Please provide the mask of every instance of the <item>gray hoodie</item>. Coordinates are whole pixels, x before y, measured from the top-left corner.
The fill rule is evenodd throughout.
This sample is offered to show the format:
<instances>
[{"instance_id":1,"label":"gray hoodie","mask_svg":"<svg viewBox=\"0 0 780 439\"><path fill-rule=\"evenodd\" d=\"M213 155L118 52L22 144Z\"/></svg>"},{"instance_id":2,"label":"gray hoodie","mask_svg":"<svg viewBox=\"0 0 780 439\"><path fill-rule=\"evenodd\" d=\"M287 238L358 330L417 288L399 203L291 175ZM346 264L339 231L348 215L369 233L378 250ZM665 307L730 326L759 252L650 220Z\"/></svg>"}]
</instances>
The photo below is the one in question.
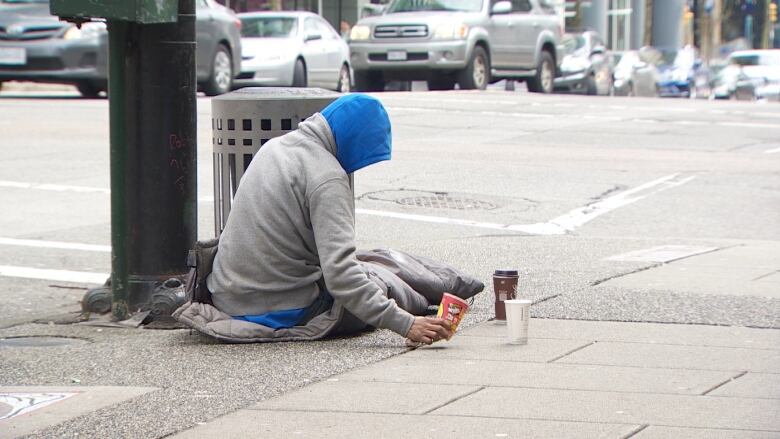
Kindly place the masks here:
<instances>
[{"instance_id":1,"label":"gray hoodie","mask_svg":"<svg viewBox=\"0 0 780 439\"><path fill-rule=\"evenodd\" d=\"M268 142L258 152L241 180L225 229L221 236L213 271L206 281L218 310L234 316L263 314L268 312L301 308L310 305L319 294L318 281L323 277L327 289L337 302L365 323L380 328L387 328L405 337L415 318L385 296L380 288L368 278L355 256L354 200L348 175L337 157L337 148L333 132L323 115L319 113L300 123L297 130Z\"/></svg>"}]
</instances>

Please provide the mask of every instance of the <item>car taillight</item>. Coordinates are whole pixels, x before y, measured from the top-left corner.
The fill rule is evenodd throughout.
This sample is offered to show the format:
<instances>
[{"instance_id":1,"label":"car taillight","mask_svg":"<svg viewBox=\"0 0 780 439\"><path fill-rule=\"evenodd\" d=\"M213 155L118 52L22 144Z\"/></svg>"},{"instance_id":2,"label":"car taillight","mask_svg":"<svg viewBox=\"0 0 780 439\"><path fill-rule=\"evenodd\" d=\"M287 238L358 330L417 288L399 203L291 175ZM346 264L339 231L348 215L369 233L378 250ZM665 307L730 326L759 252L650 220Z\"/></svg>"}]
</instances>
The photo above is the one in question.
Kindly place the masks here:
<instances>
[{"instance_id":1,"label":"car taillight","mask_svg":"<svg viewBox=\"0 0 780 439\"><path fill-rule=\"evenodd\" d=\"M236 19L234 22L238 30L240 31L242 26L242 23L240 19Z\"/></svg>"}]
</instances>

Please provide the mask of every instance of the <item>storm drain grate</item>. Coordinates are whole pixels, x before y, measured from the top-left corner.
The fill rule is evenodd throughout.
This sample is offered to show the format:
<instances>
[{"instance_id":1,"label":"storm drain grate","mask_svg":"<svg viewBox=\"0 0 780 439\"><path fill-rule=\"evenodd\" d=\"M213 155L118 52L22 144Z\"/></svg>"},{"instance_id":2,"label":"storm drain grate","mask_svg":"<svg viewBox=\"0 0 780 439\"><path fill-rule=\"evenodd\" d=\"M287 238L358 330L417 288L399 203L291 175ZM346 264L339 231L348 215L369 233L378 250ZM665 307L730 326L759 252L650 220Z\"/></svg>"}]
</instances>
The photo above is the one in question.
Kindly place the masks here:
<instances>
[{"instance_id":1,"label":"storm drain grate","mask_svg":"<svg viewBox=\"0 0 780 439\"><path fill-rule=\"evenodd\" d=\"M492 203L478 200L450 196L448 195L441 194L432 196L419 196L407 197L396 199L397 204L429 208L465 210L489 210L494 209L499 206Z\"/></svg>"}]
</instances>

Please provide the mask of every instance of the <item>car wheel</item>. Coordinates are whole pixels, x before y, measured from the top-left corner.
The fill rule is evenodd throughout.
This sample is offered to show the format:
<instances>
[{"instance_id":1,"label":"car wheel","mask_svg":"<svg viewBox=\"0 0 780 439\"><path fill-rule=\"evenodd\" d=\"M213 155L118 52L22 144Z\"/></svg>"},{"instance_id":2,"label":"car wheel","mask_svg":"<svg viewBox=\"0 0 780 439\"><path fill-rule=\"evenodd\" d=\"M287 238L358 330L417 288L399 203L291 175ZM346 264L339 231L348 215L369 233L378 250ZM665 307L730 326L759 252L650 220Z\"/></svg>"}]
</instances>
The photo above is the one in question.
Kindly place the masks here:
<instances>
[{"instance_id":1,"label":"car wheel","mask_svg":"<svg viewBox=\"0 0 780 439\"><path fill-rule=\"evenodd\" d=\"M102 89L95 84L91 82L81 82L76 84L76 87L81 95L85 98L98 98Z\"/></svg>"},{"instance_id":2,"label":"car wheel","mask_svg":"<svg viewBox=\"0 0 780 439\"><path fill-rule=\"evenodd\" d=\"M428 89L433 91L438 90L450 90L454 89L455 83L455 79L451 77L447 76L443 76L439 77L433 78L427 81Z\"/></svg>"},{"instance_id":3,"label":"car wheel","mask_svg":"<svg viewBox=\"0 0 780 439\"><path fill-rule=\"evenodd\" d=\"M214 96L226 93L231 90L233 77L232 58L227 48L223 45L219 45L214 55L212 65L211 74L203 90L207 96Z\"/></svg>"},{"instance_id":4,"label":"car wheel","mask_svg":"<svg viewBox=\"0 0 780 439\"><path fill-rule=\"evenodd\" d=\"M307 76L306 67L302 59L298 59L295 64L293 72L293 78L292 87L307 87Z\"/></svg>"},{"instance_id":5,"label":"car wheel","mask_svg":"<svg viewBox=\"0 0 780 439\"><path fill-rule=\"evenodd\" d=\"M490 61L484 49L480 46L475 46L472 56L466 68L460 73L460 77L458 83L461 89L477 89L482 90L486 89L490 79Z\"/></svg>"},{"instance_id":6,"label":"car wheel","mask_svg":"<svg viewBox=\"0 0 780 439\"><path fill-rule=\"evenodd\" d=\"M536 75L527 81L528 89L532 92L550 94L553 90L553 84L555 68L554 60L551 54L547 51L541 51L540 60L536 70Z\"/></svg>"},{"instance_id":7,"label":"car wheel","mask_svg":"<svg viewBox=\"0 0 780 439\"><path fill-rule=\"evenodd\" d=\"M339 80L337 86L337 91L341 93L349 93L351 90L351 86L350 71L348 65L344 64L341 68L339 75Z\"/></svg>"},{"instance_id":8,"label":"car wheel","mask_svg":"<svg viewBox=\"0 0 780 439\"><path fill-rule=\"evenodd\" d=\"M386 84L380 72L373 72L363 71L363 72L354 72L355 87L357 91L364 92L377 92L384 91Z\"/></svg>"},{"instance_id":9,"label":"car wheel","mask_svg":"<svg viewBox=\"0 0 780 439\"><path fill-rule=\"evenodd\" d=\"M597 95L598 93L598 89L595 77L592 74L587 77L586 82L586 94L589 95Z\"/></svg>"}]
</instances>

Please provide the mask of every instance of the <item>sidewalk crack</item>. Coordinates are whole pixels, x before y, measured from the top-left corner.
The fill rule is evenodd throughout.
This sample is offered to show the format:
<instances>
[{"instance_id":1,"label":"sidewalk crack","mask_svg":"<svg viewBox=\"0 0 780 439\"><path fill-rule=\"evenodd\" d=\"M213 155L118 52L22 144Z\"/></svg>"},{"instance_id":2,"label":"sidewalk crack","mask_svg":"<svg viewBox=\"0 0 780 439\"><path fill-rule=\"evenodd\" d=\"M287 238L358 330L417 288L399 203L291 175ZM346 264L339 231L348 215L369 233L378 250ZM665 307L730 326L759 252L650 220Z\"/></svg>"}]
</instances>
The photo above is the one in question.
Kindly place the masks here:
<instances>
[{"instance_id":1,"label":"sidewalk crack","mask_svg":"<svg viewBox=\"0 0 780 439\"><path fill-rule=\"evenodd\" d=\"M720 383L719 383L707 390L700 394L703 396L707 395L717 389L743 376L747 374L748 372L746 371L742 371L736 375Z\"/></svg>"},{"instance_id":2,"label":"sidewalk crack","mask_svg":"<svg viewBox=\"0 0 780 439\"><path fill-rule=\"evenodd\" d=\"M547 363L552 363L561 359L576 352L586 348L598 342L594 341L593 341L586 344L573 349L567 352L547 361Z\"/></svg>"},{"instance_id":3,"label":"sidewalk crack","mask_svg":"<svg viewBox=\"0 0 780 439\"><path fill-rule=\"evenodd\" d=\"M425 411L420 414L425 415L429 414L432 412L450 404L459 400L477 393L485 389L487 386L480 386L474 390L455 397L426 411Z\"/></svg>"}]
</instances>

